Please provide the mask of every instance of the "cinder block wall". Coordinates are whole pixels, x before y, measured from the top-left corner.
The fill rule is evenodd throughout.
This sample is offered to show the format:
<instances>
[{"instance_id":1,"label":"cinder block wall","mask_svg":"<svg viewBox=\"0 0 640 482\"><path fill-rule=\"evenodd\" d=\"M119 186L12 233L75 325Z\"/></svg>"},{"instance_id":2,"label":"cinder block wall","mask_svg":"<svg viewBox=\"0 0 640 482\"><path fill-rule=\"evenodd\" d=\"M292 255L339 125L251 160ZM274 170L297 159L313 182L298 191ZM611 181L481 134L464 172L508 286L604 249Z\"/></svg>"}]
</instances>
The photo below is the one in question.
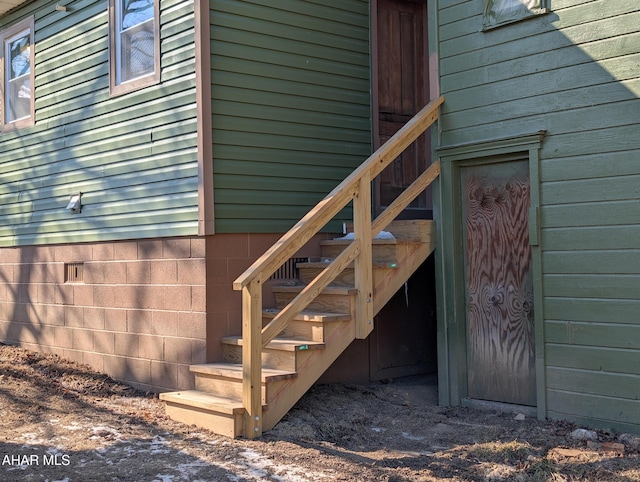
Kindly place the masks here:
<instances>
[{"instance_id":1,"label":"cinder block wall","mask_svg":"<svg viewBox=\"0 0 640 482\"><path fill-rule=\"evenodd\" d=\"M240 335L242 331L242 309L241 292L233 290L233 281L240 275L281 237L281 234L264 233L250 233L246 234L217 234L207 238L207 310L209 315L207 337L208 341L207 362L222 361L221 337L231 335ZM341 235L337 234L317 234L293 257L311 257L320 255L320 241ZM263 307L275 306L270 287L280 283L276 281L266 281L263 285Z\"/></svg>"},{"instance_id":2,"label":"cinder block wall","mask_svg":"<svg viewBox=\"0 0 640 482\"><path fill-rule=\"evenodd\" d=\"M206 275L206 242L204 238L170 238L162 239L0 249L0 340L38 351L53 353L90 366L141 388L157 391L190 388L193 382L189 370L189 364L206 362ZM82 279L75 281L66 279L66 263L82 263Z\"/></svg>"},{"instance_id":3,"label":"cinder block wall","mask_svg":"<svg viewBox=\"0 0 640 482\"><path fill-rule=\"evenodd\" d=\"M82 363L140 388L155 391L193 389L193 376L189 370L189 365L222 360L221 336L241 334L241 293L233 290L232 282L279 238L280 234L221 234L207 237L175 238L12 248L0 248L0 341L19 345L32 350L51 353ZM319 256L319 241L332 236L323 234L314 237L296 256ZM68 263L82 263L82 280L66 280ZM272 306L268 281L265 285L264 306Z\"/></svg>"}]
</instances>

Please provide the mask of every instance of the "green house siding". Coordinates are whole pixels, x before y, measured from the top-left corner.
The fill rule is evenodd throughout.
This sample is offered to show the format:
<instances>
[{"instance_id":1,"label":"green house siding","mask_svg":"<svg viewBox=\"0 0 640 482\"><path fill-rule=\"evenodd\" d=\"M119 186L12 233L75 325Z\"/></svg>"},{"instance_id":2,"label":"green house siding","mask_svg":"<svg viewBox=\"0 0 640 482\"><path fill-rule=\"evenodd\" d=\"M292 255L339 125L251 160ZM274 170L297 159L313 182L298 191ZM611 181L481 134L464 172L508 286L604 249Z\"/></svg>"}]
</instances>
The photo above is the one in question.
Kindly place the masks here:
<instances>
[{"instance_id":1,"label":"green house siding","mask_svg":"<svg viewBox=\"0 0 640 482\"><path fill-rule=\"evenodd\" d=\"M287 0L279 2L266 1L211 0L211 49L214 179L216 232L282 232L289 228L371 153L369 39L369 2L358 0Z\"/></svg>"},{"instance_id":2,"label":"green house siding","mask_svg":"<svg viewBox=\"0 0 640 482\"><path fill-rule=\"evenodd\" d=\"M5 246L197 234L197 175L194 34L193 3L184 1L162 0L161 8L161 83L114 98L109 97L108 30L107 2L83 1L74 3L68 12L56 12L52 2L33 2L0 20L1 29L28 15L35 15L35 127L0 134L0 245ZM73 215L65 210L70 194L83 192L81 214Z\"/></svg>"},{"instance_id":3,"label":"green house siding","mask_svg":"<svg viewBox=\"0 0 640 482\"><path fill-rule=\"evenodd\" d=\"M539 188L542 262L542 304L544 339L544 385L542 395L548 416L566 418L596 426L640 432L640 262L640 70L640 6L636 0L607 1L551 0L552 13L482 33L482 1L444 0L440 2L439 44L441 89L446 98L441 124L443 146L472 143L547 131L540 148Z\"/></svg>"}]
</instances>

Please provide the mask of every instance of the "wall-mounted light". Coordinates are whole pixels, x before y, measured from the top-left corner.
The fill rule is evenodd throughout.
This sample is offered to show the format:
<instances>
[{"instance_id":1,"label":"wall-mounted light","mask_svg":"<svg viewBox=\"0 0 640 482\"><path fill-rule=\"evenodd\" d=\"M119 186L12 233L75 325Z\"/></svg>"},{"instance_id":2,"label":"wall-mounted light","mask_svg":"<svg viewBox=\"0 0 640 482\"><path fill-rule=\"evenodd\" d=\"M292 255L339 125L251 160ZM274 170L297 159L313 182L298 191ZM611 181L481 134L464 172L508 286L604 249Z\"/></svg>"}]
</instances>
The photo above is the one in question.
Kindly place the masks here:
<instances>
[{"instance_id":1,"label":"wall-mounted light","mask_svg":"<svg viewBox=\"0 0 640 482\"><path fill-rule=\"evenodd\" d=\"M81 199L82 194L81 192L76 194L72 194L66 208L69 211L73 214L79 214L81 211L82 206Z\"/></svg>"},{"instance_id":2,"label":"wall-mounted light","mask_svg":"<svg viewBox=\"0 0 640 482\"><path fill-rule=\"evenodd\" d=\"M55 9L56 11L65 12L67 11L67 6L58 4L55 7Z\"/></svg>"}]
</instances>

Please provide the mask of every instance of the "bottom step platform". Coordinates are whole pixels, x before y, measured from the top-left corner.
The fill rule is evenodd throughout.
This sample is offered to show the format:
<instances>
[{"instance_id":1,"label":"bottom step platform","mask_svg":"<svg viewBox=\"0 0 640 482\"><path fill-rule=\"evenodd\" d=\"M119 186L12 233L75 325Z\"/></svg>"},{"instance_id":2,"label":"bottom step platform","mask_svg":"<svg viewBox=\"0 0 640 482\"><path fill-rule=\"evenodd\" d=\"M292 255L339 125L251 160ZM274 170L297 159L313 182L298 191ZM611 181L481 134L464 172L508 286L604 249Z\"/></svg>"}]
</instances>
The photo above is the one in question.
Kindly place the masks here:
<instances>
[{"instance_id":1,"label":"bottom step platform","mask_svg":"<svg viewBox=\"0 0 640 482\"><path fill-rule=\"evenodd\" d=\"M234 438L242 435L243 420L245 412L241 401L217 396L197 390L186 390L177 392L161 393L159 398L165 402L166 414L174 420L190 425L195 425L212 431L218 434Z\"/></svg>"}]
</instances>

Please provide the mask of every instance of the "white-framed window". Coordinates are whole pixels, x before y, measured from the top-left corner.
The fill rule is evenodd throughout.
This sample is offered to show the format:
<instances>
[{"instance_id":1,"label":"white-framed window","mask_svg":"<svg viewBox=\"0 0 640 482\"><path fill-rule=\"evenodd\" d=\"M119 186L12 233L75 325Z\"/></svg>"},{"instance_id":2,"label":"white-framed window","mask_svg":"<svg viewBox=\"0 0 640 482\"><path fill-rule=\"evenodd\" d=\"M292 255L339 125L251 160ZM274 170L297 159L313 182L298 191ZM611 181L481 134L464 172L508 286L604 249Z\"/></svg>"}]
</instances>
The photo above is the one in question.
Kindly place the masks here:
<instances>
[{"instance_id":1,"label":"white-framed window","mask_svg":"<svg viewBox=\"0 0 640 482\"><path fill-rule=\"evenodd\" d=\"M548 12L547 5L547 0L484 0L483 29L487 30L496 27Z\"/></svg>"},{"instance_id":2,"label":"white-framed window","mask_svg":"<svg viewBox=\"0 0 640 482\"><path fill-rule=\"evenodd\" d=\"M133 90L159 82L159 58L160 54L159 23L159 0L110 0L110 78L111 93L115 95Z\"/></svg>"},{"instance_id":3,"label":"white-framed window","mask_svg":"<svg viewBox=\"0 0 640 482\"><path fill-rule=\"evenodd\" d=\"M2 80L1 111L1 122L3 131L11 130L33 125L35 116L34 101L34 29L33 18L29 18L5 30L0 33L0 41L2 45L2 52L0 56L0 68Z\"/></svg>"}]
</instances>

